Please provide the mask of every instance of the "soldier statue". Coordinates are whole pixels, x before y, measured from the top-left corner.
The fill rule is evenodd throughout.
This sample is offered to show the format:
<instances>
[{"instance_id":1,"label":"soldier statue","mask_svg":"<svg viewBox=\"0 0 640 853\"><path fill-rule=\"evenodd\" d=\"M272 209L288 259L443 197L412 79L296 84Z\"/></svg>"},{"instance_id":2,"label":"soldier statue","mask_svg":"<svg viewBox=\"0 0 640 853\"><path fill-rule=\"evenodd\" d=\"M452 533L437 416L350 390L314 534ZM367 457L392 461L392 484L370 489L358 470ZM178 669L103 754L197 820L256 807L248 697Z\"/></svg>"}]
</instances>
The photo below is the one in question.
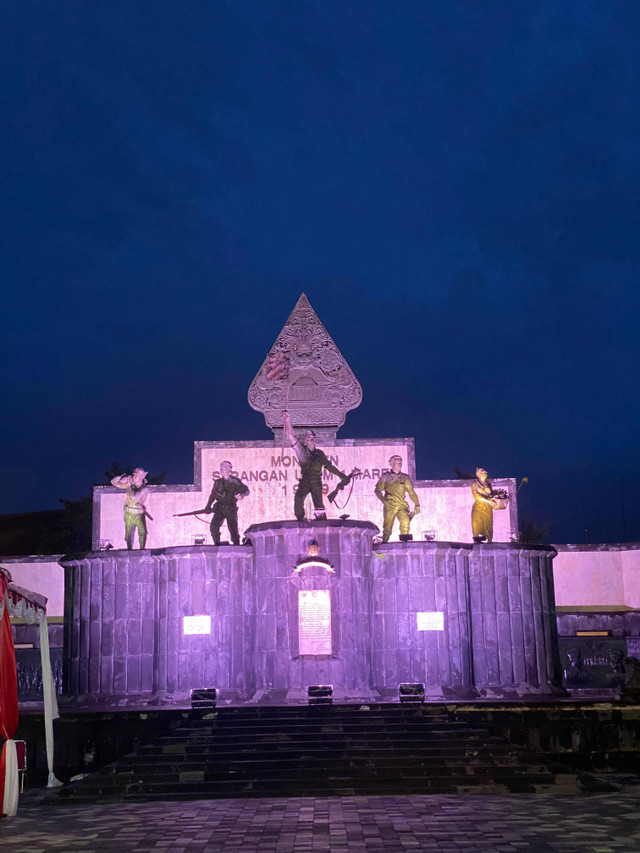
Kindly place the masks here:
<instances>
[{"instance_id":1,"label":"soldier statue","mask_svg":"<svg viewBox=\"0 0 640 853\"><path fill-rule=\"evenodd\" d=\"M136 468L131 475L115 476L110 483L117 488L128 490L124 505L125 539L128 551L133 549L134 530L138 530L138 540L140 549L144 549L146 544L147 532L146 518L152 519L146 508L146 502L149 494L146 477L148 472L141 468Z\"/></svg>"},{"instance_id":2,"label":"soldier statue","mask_svg":"<svg viewBox=\"0 0 640 853\"><path fill-rule=\"evenodd\" d=\"M299 460L301 474L294 500L294 510L297 521L305 521L304 501L307 495L311 494L315 512L315 519L326 519L322 493L322 469L326 470L340 478L341 482L345 484L349 482L349 478L332 464L324 452L316 446L316 433L310 429L306 431L304 441L300 441L293 432L289 413L285 411L283 415L284 431Z\"/></svg>"},{"instance_id":3,"label":"soldier statue","mask_svg":"<svg viewBox=\"0 0 640 853\"><path fill-rule=\"evenodd\" d=\"M249 488L232 474L232 463L224 460L220 465L220 477L216 478L204 512L209 513L214 512L210 525L210 529L214 545L219 545L221 536L221 524L226 520L231 540L234 545L240 545L238 522L238 512L237 503L249 494Z\"/></svg>"},{"instance_id":4,"label":"soldier statue","mask_svg":"<svg viewBox=\"0 0 640 853\"><path fill-rule=\"evenodd\" d=\"M382 542L388 543L396 517L399 520L400 534L404 536L409 534L410 524L411 519L420 512L419 500L416 494L410 477L401 471L402 463L402 457L395 455L389 458L390 470L384 471L375 488L375 494L384 505L383 528ZM404 498L407 493L414 504L414 509L410 512L408 504Z\"/></svg>"}]
</instances>

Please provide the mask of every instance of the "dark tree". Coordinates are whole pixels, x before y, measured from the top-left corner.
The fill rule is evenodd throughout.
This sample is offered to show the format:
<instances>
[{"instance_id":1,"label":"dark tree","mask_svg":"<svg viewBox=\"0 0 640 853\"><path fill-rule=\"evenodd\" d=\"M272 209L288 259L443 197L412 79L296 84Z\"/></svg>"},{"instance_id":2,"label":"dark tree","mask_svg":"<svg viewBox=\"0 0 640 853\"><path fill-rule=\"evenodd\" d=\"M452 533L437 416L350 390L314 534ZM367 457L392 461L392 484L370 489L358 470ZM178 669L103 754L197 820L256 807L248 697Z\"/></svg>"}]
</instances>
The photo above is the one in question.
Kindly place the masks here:
<instances>
[{"instance_id":1,"label":"dark tree","mask_svg":"<svg viewBox=\"0 0 640 853\"><path fill-rule=\"evenodd\" d=\"M456 466L454 466L453 469L457 479L466 480L475 480L475 474L470 474L461 470Z\"/></svg>"},{"instance_id":2,"label":"dark tree","mask_svg":"<svg viewBox=\"0 0 640 853\"><path fill-rule=\"evenodd\" d=\"M519 541L524 544L542 544L549 532L552 525L552 522L539 522L529 516L524 515L519 518Z\"/></svg>"}]
</instances>

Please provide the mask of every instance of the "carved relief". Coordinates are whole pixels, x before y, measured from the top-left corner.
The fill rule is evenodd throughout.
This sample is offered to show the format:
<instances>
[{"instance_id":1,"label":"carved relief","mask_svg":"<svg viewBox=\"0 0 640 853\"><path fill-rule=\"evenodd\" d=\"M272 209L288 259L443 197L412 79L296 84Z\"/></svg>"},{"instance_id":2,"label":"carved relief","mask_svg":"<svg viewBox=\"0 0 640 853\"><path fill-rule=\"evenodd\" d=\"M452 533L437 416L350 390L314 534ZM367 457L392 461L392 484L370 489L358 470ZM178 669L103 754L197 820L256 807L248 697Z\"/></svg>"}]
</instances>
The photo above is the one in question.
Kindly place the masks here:
<instances>
[{"instance_id":1,"label":"carved relief","mask_svg":"<svg viewBox=\"0 0 640 853\"><path fill-rule=\"evenodd\" d=\"M248 399L251 406L264 414L267 426L279 429L282 425L282 413L286 408L290 413L293 426L327 427L343 425L348 411L357 407L362 399L362 389L340 352L322 324L303 293L249 388Z\"/></svg>"},{"instance_id":2,"label":"carved relief","mask_svg":"<svg viewBox=\"0 0 640 853\"><path fill-rule=\"evenodd\" d=\"M42 671L39 650L19 650L16 656L16 670L19 701L24 702L42 701ZM53 679L57 695L62 693L62 649L52 649L50 653Z\"/></svg>"}]
</instances>

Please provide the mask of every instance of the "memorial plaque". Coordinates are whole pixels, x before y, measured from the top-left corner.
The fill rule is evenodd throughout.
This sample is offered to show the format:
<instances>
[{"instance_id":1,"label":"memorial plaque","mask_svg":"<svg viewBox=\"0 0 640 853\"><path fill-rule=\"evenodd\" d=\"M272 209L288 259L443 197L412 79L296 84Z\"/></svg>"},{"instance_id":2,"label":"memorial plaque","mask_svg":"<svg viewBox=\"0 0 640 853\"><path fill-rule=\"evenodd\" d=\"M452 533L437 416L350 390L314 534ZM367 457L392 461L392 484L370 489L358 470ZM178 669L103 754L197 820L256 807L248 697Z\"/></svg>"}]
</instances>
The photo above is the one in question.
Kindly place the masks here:
<instances>
[{"instance_id":1,"label":"memorial plaque","mask_svg":"<svg viewBox=\"0 0 640 853\"><path fill-rule=\"evenodd\" d=\"M417 631L444 631L444 612L417 612Z\"/></svg>"},{"instance_id":2,"label":"memorial plaque","mask_svg":"<svg viewBox=\"0 0 640 853\"><path fill-rule=\"evenodd\" d=\"M211 635L211 615L196 615L194 616L187 616L183 617L183 635Z\"/></svg>"},{"instance_id":3,"label":"memorial plaque","mask_svg":"<svg viewBox=\"0 0 640 853\"><path fill-rule=\"evenodd\" d=\"M331 613L330 590L298 590L298 615L299 655L332 655L331 626Z\"/></svg>"}]
</instances>

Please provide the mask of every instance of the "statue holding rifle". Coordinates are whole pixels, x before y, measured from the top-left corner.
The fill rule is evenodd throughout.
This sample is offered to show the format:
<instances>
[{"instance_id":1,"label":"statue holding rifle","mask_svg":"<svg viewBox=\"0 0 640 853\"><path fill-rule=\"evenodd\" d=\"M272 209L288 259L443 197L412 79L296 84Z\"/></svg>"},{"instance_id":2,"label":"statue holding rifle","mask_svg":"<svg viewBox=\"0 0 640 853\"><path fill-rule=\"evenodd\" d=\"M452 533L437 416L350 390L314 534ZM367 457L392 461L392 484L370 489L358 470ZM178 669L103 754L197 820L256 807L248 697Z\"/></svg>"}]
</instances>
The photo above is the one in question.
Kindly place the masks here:
<instances>
[{"instance_id":1,"label":"statue holding rifle","mask_svg":"<svg viewBox=\"0 0 640 853\"><path fill-rule=\"evenodd\" d=\"M315 512L315 519L326 519L326 515L322 495L322 472L323 468L340 478L342 484L347 484L350 480L347 476L333 465L324 452L316 447L316 435L313 430L307 429L303 442L294 435L289 414L286 410L283 414L284 431L299 460L301 474L294 500L294 510L297 521L305 521L304 500L311 493Z\"/></svg>"},{"instance_id":2,"label":"statue holding rifle","mask_svg":"<svg viewBox=\"0 0 640 853\"><path fill-rule=\"evenodd\" d=\"M231 540L234 545L239 545L240 541L238 525L238 502L249 494L249 488L232 474L232 463L224 460L220 465L220 476L214 479L214 484L205 508L175 515L180 516L198 515L202 513L213 513L210 528L213 544L220 545L222 523L226 520Z\"/></svg>"}]
</instances>

